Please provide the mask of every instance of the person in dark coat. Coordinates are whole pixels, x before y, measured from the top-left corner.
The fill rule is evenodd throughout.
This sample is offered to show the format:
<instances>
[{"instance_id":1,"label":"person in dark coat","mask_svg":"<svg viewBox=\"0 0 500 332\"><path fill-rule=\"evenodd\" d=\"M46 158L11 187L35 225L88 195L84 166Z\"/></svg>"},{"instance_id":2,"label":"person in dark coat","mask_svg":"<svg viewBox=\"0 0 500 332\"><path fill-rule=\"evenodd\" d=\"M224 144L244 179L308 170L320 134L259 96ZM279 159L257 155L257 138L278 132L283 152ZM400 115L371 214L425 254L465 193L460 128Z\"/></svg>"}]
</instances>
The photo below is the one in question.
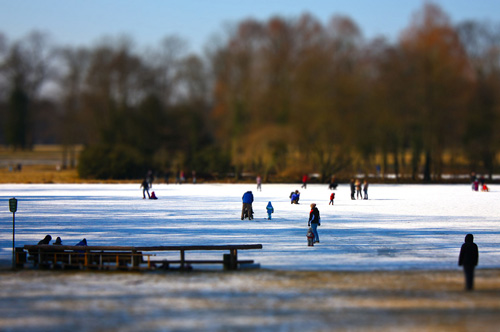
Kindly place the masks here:
<instances>
[{"instance_id":1,"label":"person in dark coat","mask_svg":"<svg viewBox=\"0 0 500 332\"><path fill-rule=\"evenodd\" d=\"M475 172L471 172L470 178L470 182L473 183L477 178L476 174Z\"/></svg>"},{"instance_id":2,"label":"person in dark coat","mask_svg":"<svg viewBox=\"0 0 500 332\"><path fill-rule=\"evenodd\" d=\"M363 184L364 200L368 200L368 184L367 180L364 180Z\"/></svg>"},{"instance_id":3,"label":"person in dark coat","mask_svg":"<svg viewBox=\"0 0 500 332\"><path fill-rule=\"evenodd\" d=\"M86 238L84 238L76 244L74 245L77 246L87 246L87 242Z\"/></svg>"},{"instance_id":4,"label":"person in dark coat","mask_svg":"<svg viewBox=\"0 0 500 332\"><path fill-rule=\"evenodd\" d=\"M51 239L52 239L51 235L46 235L44 239L39 241L38 244L39 245L46 245L50 244Z\"/></svg>"},{"instance_id":5,"label":"person in dark coat","mask_svg":"<svg viewBox=\"0 0 500 332\"><path fill-rule=\"evenodd\" d=\"M329 184L329 189L331 190L335 190L337 188L338 184L335 176L333 176L332 175L331 180Z\"/></svg>"},{"instance_id":6,"label":"person in dark coat","mask_svg":"<svg viewBox=\"0 0 500 332\"><path fill-rule=\"evenodd\" d=\"M86 238L84 238L76 244L74 245L77 246L87 246L87 242ZM85 251L83 250L75 250L75 252L80 253L85 253Z\"/></svg>"},{"instance_id":7,"label":"person in dark coat","mask_svg":"<svg viewBox=\"0 0 500 332\"><path fill-rule=\"evenodd\" d=\"M149 191L150 186L147 178L145 178L141 184L141 186L139 187L143 188L143 199L147 198L146 197L146 192L147 194L148 198L151 198Z\"/></svg>"},{"instance_id":8,"label":"person in dark coat","mask_svg":"<svg viewBox=\"0 0 500 332\"><path fill-rule=\"evenodd\" d=\"M352 200L355 200L355 194L356 188L355 184L354 179L351 179L350 183L351 197Z\"/></svg>"},{"instance_id":9,"label":"person in dark coat","mask_svg":"<svg viewBox=\"0 0 500 332\"><path fill-rule=\"evenodd\" d=\"M473 241L473 234L467 234L465 238L465 243L461 247L458 264L459 266L463 266L464 271L465 279L466 290L473 290L474 278L474 270L478 263L478 247Z\"/></svg>"}]
</instances>

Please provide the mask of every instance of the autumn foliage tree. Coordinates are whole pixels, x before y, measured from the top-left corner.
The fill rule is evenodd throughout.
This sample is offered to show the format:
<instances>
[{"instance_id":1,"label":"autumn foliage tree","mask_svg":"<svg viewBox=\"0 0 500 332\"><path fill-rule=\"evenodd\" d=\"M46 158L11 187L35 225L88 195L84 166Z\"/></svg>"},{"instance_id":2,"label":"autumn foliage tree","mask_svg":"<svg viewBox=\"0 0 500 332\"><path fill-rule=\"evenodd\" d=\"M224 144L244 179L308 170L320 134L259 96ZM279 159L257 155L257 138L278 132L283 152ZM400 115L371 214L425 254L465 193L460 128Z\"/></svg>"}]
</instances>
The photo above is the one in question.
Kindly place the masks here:
<instances>
[{"instance_id":1,"label":"autumn foliage tree","mask_svg":"<svg viewBox=\"0 0 500 332\"><path fill-rule=\"evenodd\" d=\"M458 35L449 22L445 14L437 7L433 5L426 5L423 11L417 14L412 23L402 36L401 45L407 59L406 68L409 74L406 82L411 88L406 90L413 102L410 106L417 116L415 125L417 129L415 140L420 140L425 157L424 168L424 181L431 181L431 173L439 177L442 173L442 159L445 150L455 148L461 134L469 88L470 74L466 54Z\"/></svg>"},{"instance_id":2,"label":"autumn foliage tree","mask_svg":"<svg viewBox=\"0 0 500 332\"><path fill-rule=\"evenodd\" d=\"M158 174L196 171L199 177L214 178L260 174L267 181L297 181L306 172L324 183L334 174L344 179L354 176L370 176L399 181L440 181L444 173L463 174L472 170L492 176L498 170L500 135L497 130L500 119L500 31L498 26L480 22L463 22L455 26L439 6L427 2L414 16L397 41L388 41L381 36L368 41L356 23L349 17L334 15L324 23L308 13L293 18L276 16L264 21L249 19L235 23L208 43L204 55L188 54L184 40L169 35L153 48L140 51L129 37L109 38L91 48L64 48L55 52L42 36L36 34L19 42L10 43L0 33L0 111L8 120L0 130L0 142L12 147L29 148L35 142L57 142L65 147L64 167L76 166L75 146L85 146L78 161L81 177L114 178L138 178L151 169ZM50 99L41 98L42 87L53 87Z\"/></svg>"}]
</instances>

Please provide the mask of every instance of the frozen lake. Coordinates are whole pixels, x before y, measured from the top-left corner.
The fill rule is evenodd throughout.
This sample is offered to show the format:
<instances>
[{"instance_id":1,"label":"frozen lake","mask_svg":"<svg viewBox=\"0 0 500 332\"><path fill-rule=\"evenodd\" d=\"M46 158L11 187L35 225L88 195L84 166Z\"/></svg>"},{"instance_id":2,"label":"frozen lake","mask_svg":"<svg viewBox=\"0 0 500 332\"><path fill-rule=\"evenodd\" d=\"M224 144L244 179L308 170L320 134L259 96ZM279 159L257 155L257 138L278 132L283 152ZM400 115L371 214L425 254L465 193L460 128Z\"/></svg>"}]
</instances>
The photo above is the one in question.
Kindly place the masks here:
<instances>
[{"instance_id":1,"label":"frozen lake","mask_svg":"<svg viewBox=\"0 0 500 332\"><path fill-rule=\"evenodd\" d=\"M138 184L0 184L0 196L3 203L0 213L1 217L0 258L4 264L10 264L12 255L12 215L8 207L8 199L15 196L18 200L18 211L16 215L16 246L35 244L47 234L62 238L64 244L73 245L85 237L89 245L128 245L132 246L263 243L263 250L240 251L240 259L253 259L266 269L277 270L347 270L360 271L385 270L456 269L459 250L467 233L473 233L480 252L479 268L498 268L500 264L500 212L498 205L500 194L496 185L490 185L490 192L473 192L469 185L369 185L369 200L351 200L348 184L341 184L336 191L335 205L328 205L331 191L324 185L308 185L306 189L301 189L299 184L264 184L261 192L252 184L189 184L177 185L155 184L152 189L160 199L144 201ZM308 248L306 238L309 204L315 202L321 212L320 243ZM250 189L254 194L254 221L240 220L242 194ZM292 190L301 190L300 205L291 205L288 197ZM268 220L265 208L270 200L275 210L272 220Z\"/></svg>"}]
</instances>

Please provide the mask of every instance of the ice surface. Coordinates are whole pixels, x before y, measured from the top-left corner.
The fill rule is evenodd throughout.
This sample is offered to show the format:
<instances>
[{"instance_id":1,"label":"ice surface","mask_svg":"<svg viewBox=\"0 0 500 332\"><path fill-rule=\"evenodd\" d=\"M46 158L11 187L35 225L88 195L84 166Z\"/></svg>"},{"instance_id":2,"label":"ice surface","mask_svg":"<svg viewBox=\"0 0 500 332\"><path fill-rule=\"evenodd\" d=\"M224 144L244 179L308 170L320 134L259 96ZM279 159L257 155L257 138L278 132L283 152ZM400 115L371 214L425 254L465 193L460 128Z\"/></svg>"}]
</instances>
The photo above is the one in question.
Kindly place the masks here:
<instances>
[{"instance_id":1,"label":"ice surface","mask_svg":"<svg viewBox=\"0 0 500 332\"><path fill-rule=\"evenodd\" d=\"M473 192L468 185L392 185L371 184L369 188L369 200L351 200L348 185L340 185L336 191L335 205L328 205L330 193L326 185L308 185L306 189L301 189L299 184L263 184L261 192L252 184L189 184L177 185L155 184L152 189L160 199L156 200L142 200L142 192L138 184L0 184L1 210L0 259L8 264L12 256L12 215L8 207L8 199L15 196L18 200L15 245L35 244L47 234L64 239L62 244L73 245L85 237L90 245L129 245L133 246L176 245L263 244L263 250L240 251L240 259L253 259L267 269L282 270L355 270L456 269L459 250L467 233L473 233L480 252L479 268L498 268L500 261L499 213L498 205L500 194L495 185L490 185L490 192ZM308 248L306 238L309 203L317 203L321 216L321 225L318 229L321 243ZM254 221L240 220L242 194L251 189L254 194ZM292 190L301 190L300 205L291 205L288 197ZM268 220L265 208L270 200L275 210L272 220Z\"/></svg>"}]
</instances>

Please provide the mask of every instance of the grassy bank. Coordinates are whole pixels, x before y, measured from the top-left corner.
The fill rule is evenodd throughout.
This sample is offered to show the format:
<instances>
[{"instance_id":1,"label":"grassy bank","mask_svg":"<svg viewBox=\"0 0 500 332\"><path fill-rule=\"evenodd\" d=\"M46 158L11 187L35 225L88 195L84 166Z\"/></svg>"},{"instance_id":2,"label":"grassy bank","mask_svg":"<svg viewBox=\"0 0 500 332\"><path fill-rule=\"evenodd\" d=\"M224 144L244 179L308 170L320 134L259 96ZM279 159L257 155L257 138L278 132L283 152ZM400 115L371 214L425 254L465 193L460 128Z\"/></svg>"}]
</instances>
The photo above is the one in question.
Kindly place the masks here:
<instances>
[{"instance_id":1,"label":"grassy bank","mask_svg":"<svg viewBox=\"0 0 500 332\"><path fill-rule=\"evenodd\" d=\"M70 165L69 154L63 154L63 147L59 145L37 145L31 150L14 150L0 146L0 183L118 183L137 182L142 179L120 180L102 180L80 179L75 168L63 168L62 164ZM244 173L237 179L231 174L216 176L212 174L198 175L197 182L246 183L255 183L256 173ZM409 176L401 175L397 180L393 173L383 177L372 174L368 176L369 183L423 183L421 178L413 179ZM460 174L456 170L433 182L438 183L466 183L470 181L469 174L463 170ZM274 174L269 176L267 183L297 183L301 181L302 173L284 176ZM352 174L348 171L336 173L337 179L340 183L348 183L353 176L362 177L365 174ZM320 174L310 174L310 183L320 183ZM492 180L488 180L488 183L500 183L500 179L498 176ZM77 157L82 147L75 147L74 153ZM187 183L192 182L191 178L187 178ZM163 178L159 178L156 182L162 182ZM169 181L176 181L172 176ZM17 165L21 166L20 171Z\"/></svg>"}]
</instances>

